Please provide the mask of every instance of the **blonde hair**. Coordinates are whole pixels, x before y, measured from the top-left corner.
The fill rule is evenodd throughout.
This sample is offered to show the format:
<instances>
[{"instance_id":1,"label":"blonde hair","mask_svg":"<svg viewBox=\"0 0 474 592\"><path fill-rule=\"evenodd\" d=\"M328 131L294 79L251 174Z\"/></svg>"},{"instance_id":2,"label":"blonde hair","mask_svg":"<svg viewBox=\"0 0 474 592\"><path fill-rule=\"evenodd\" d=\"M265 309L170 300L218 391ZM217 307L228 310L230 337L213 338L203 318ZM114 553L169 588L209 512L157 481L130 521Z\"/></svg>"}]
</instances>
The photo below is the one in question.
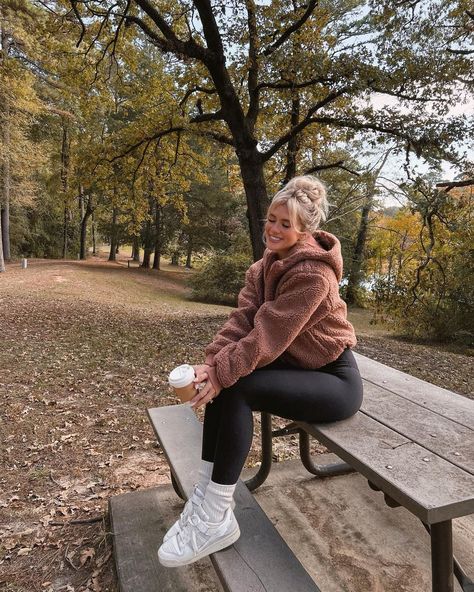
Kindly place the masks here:
<instances>
[{"instance_id":1,"label":"blonde hair","mask_svg":"<svg viewBox=\"0 0 474 592\"><path fill-rule=\"evenodd\" d=\"M293 177L282 189L275 194L268 209L267 216L273 206L283 205L287 205L292 226L301 232L308 232L312 235L327 218L329 207L325 185L318 179L310 175Z\"/></svg>"}]
</instances>

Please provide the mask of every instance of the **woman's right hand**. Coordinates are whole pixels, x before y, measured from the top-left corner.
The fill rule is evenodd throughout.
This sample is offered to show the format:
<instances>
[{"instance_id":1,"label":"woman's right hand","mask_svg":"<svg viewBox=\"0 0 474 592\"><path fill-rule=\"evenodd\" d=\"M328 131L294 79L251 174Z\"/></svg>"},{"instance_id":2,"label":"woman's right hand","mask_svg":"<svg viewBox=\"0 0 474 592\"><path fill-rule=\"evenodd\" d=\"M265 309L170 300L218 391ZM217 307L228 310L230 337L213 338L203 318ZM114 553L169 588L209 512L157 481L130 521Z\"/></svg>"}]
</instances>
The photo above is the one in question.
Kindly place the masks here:
<instances>
[{"instance_id":1,"label":"woman's right hand","mask_svg":"<svg viewBox=\"0 0 474 592\"><path fill-rule=\"evenodd\" d=\"M209 370L210 366L206 364L199 364L201 365L197 365L193 366L193 368L195 373L195 377L194 382L196 386L201 383L207 381L209 378Z\"/></svg>"},{"instance_id":2,"label":"woman's right hand","mask_svg":"<svg viewBox=\"0 0 474 592\"><path fill-rule=\"evenodd\" d=\"M206 364L193 366L196 375L194 382L198 391L196 395L191 399L191 403L194 407L196 409L203 405L211 402L220 392L222 388L218 382L217 376L214 368Z\"/></svg>"}]
</instances>

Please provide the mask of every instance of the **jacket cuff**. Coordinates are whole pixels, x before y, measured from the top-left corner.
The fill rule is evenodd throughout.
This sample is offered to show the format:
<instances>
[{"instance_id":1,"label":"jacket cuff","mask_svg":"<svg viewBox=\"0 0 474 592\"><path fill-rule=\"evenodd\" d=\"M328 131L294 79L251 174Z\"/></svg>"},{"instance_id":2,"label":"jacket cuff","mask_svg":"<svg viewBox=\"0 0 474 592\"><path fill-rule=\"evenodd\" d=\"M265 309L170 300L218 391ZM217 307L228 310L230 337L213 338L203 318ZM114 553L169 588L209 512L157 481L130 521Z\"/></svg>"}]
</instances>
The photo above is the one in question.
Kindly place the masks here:
<instances>
[{"instance_id":1,"label":"jacket cuff","mask_svg":"<svg viewBox=\"0 0 474 592\"><path fill-rule=\"evenodd\" d=\"M205 364L210 366L214 366L215 365L214 360L214 354L208 354L205 359Z\"/></svg>"}]
</instances>

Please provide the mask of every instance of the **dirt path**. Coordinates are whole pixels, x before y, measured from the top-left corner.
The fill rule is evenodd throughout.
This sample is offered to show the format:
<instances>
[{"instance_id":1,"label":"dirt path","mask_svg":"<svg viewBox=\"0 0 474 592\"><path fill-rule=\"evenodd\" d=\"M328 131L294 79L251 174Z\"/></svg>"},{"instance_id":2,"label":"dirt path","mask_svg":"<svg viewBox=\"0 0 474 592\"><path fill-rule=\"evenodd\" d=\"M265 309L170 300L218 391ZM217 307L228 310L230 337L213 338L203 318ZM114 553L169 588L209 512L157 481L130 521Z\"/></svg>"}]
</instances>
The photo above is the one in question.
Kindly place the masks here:
<instances>
[{"instance_id":1,"label":"dirt path","mask_svg":"<svg viewBox=\"0 0 474 592\"><path fill-rule=\"evenodd\" d=\"M161 272L127 268L124 261L114 264L98 259L85 262L31 261L26 271L13 264L0 277L1 328L0 335L1 376L0 381L2 475L0 479L0 588L13 592L102 592L117 592L107 520L107 499L118 493L169 481L168 470L146 419L145 408L173 402L166 384L167 373L179 361L199 362L203 349L231 309L185 301L187 272L170 267ZM361 323L358 351L463 394L472 394L473 357L428 346L409 344L387 338L380 330L373 332ZM297 440L293 437L275 442L275 459L286 459L297 455ZM249 467L257 462L258 443L249 456Z\"/></svg>"}]
</instances>

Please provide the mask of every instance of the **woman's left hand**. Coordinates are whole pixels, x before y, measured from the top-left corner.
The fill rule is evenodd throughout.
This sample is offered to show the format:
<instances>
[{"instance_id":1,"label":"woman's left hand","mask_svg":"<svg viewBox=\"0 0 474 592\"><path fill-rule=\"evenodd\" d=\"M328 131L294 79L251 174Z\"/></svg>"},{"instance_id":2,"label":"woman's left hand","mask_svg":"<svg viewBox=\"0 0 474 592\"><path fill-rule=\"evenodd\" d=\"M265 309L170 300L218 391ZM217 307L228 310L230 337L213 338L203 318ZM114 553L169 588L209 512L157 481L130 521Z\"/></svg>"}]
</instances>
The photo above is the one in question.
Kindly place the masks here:
<instances>
[{"instance_id":1,"label":"woman's left hand","mask_svg":"<svg viewBox=\"0 0 474 592\"><path fill-rule=\"evenodd\" d=\"M196 376L194 382L198 385L203 385L198 391L191 401L192 406L196 409L205 404L211 403L214 398L218 396L222 389L222 387L219 382L216 374L215 367L204 364L202 365L193 366Z\"/></svg>"}]
</instances>

